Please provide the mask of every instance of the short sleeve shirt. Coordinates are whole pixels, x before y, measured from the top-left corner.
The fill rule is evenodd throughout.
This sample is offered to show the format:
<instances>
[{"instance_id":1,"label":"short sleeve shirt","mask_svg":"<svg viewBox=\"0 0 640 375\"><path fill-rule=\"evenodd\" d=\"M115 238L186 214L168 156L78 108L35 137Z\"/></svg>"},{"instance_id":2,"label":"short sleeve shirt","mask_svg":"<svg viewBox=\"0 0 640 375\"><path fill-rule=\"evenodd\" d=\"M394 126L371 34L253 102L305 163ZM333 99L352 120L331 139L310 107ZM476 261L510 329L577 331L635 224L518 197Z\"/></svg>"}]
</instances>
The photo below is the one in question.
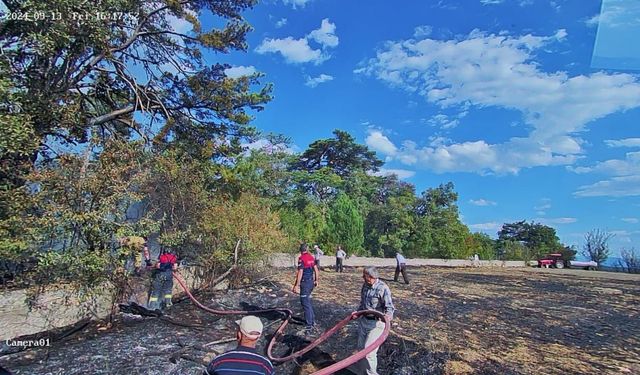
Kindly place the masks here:
<instances>
[{"instance_id":1,"label":"short sleeve shirt","mask_svg":"<svg viewBox=\"0 0 640 375\"><path fill-rule=\"evenodd\" d=\"M233 375L237 374L258 375L272 375L275 373L272 364L268 359L257 353L254 348L239 346L236 349L222 354L216 357L207 367L204 375Z\"/></svg>"},{"instance_id":2,"label":"short sleeve shirt","mask_svg":"<svg viewBox=\"0 0 640 375\"><path fill-rule=\"evenodd\" d=\"M303 277L313 276L313 268L315 265L315 261L314 256L307 252L305 252L300 255L298 259L298 269L302 269L303 271Z\"/></svg>"}]
</instances>

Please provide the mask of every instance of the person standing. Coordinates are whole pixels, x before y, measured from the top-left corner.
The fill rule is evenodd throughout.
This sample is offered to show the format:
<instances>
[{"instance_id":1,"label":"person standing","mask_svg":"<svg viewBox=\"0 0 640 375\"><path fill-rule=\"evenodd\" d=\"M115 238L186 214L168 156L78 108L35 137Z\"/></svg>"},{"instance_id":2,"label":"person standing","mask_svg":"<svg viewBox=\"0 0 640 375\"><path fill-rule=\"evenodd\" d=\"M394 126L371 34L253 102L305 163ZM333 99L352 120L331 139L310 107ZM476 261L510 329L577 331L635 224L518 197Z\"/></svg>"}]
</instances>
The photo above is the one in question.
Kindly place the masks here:
<instances>
[{"instance_id":1,"label":"person standing","mask_svg":"<svg viewBox=\"0 0 640 375\"><path fill-rule=\"evenodd\" d=\"M150 310L160 309L162 306L161 302L164 301L164 307L168 307L172 306L173 272L173 271L177 269L177 256L169 249L163 251L156 266L155 274L152 286L152 292L149 299L148 306Z\"/></svg>"},{"instance_id":2,"label":"person standing","mask_svg":"<svg viewBox=\"0 0 640 375\"><path fill-rule=\"evenodd\" d=\"M361 291L361 295L360 304L358 310L375 310L383 313L388 321L392 320L395 309L392 300L390 289L384 282L380 281L378 272L375 267L366 267L363 271L363 276L364 282ZM359 320L357 349L362 350L380 337L384 330L385 325L377 316L362 316ZM360 360L357 365L362 374L373 375L377 375L377 355L378 347L375 350L366 355L366 357Z\"/></svg>"},{"instance_id":3,"label":"person standing","mask_svg":"<svg viewBox=\"0 0 640 375\"><path fill-rule=\"evenodd\" d=\"M142 256L144 260L144 263L146 267L151 267L152 263L150 257L150 253L148 245L148 238L147 236L143 236L144 241L143 246Z\"/></svg>"},{"instance_id":4,"label":"person standing","mask_svg":"<svg viewBox=\"0 0 640 375\"><path fill-rule=\"evenodd\" d=\"M346 257L346 252L343 250L341 245L337 245L336 256L336 272L338 272L342 273L343 271L343 262Z\"/></svg>"},{"instance_id":5,"label":"person standing","mask_svg":"<svg viewBox=\"0 0 640 375\"><path fill-rule=\"evenodd\" d=\"M203 375L223 375L244 374L271 375L275 373L272 363L265 357L257 353L256 346L258 340L262 334L263 330L263 325L261 321L258 317L249 315L236 322L238 325L236 336L238 344L237 348L226 352L214 358L207 367Z\"/></svg>"},{"instance_id":6,"label":"person standing","mask_svg":"<svg viewBox=\"0 0 640 375\"><path fill-rule=\"evenodd\" d=\"M404 256L398 251L397 253L396 251L396 260L397 264L394 277L394 281L396 282L398 281L399 273L403 273L402 274L405 284L409 284L409 281L408 276L406 270L406 260Z\"/></svg>"},{"instance_id":7,"label":"person standing","mask_svg":"<svg viewBox=\"0 0 640 375\"><path fill-rule=\"evenodd\" d=\"M308 245L304 242L300 247L300 252L301 254L298 259L298 266L295 281L292 290L295 293L300 293L300 301L303 309L306 326L305 328L308 335L314 332L315 318L313 308L311 301L311 294L315 286L318 286L318 277L319 275L318 268L315 263L314 256L309 253Z\"/></svg>"},{"instance_id":8,"label":"person standing","mask_svg":"<svg viewBox=\"0 0 640 375\"><path fill-rule=\"evenodd\" d=\"M324 252L320 249L318 245L314 245L314 256L315 264L318 268L319 270L320 266L320 257L324 255Z\"/></svg>"}]
</instances>

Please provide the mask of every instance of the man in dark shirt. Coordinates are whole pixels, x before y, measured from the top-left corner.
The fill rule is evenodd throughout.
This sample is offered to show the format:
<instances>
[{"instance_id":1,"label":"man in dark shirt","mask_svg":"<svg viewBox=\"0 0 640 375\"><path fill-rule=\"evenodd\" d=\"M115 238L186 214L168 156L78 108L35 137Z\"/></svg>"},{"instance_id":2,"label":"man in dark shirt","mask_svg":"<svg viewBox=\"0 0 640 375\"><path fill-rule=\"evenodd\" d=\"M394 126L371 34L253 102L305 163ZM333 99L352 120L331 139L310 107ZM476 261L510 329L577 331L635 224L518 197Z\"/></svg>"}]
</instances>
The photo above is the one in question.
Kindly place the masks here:
<instances>
[{"instance_id":1,"label":"man in dark shirt","mask_svg":"<svg viewBox=\"0 0 640 375\"><path fill-rule=\"evenodd\" d=\"M300 300L304 313L306 324L306 334L312 334L314 330L315 320L314 312L311 302L311 293L318 284L318 267L316 266L314 256L308 252L308 244L304 243L300 247L301 256L298 259L298 267L294 284L292 290L294 293L298 293L298 287L300 294Z\"/></svg>"},{"instance_id":2,"label":"man in dark shirt","mask_svg":"<svg viewBox=\"0 0 640 375\"><path fill-rule=\"evenodd\" d=\"M273 366L269 360L256 352L256 345L258 340L262 334L263 329L263 325L259 318L250 315L243 317L238 323L237 335L238 345L236 349L226 352L214 358L205 371L203 375L271 375L275 374Z\"/></svg>"}]
</instances>

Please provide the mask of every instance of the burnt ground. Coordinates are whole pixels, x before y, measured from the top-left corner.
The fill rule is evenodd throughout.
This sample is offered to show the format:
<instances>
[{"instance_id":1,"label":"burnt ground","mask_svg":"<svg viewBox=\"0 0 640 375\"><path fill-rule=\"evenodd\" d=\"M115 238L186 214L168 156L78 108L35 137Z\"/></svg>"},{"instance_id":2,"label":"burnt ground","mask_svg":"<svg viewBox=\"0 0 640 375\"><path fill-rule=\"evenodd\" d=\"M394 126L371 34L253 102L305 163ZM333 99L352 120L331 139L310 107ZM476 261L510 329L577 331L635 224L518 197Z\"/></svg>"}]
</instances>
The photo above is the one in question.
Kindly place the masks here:
<instances>
[{"instance_id":1,"label":"burnt ground","mask_svg":"<svg viewBox=\"0 0 640 375\"><path fill-rule=\"evenodd\" d=\"M538 272L523 269L422 267L409 269L412 285L386 281L391 288L397 311L390 336L379 350L379 373L384 374L636 374L640 373L640 278L622 278L598 272ZM0 357L0 365L21 374L199 374L212 356L234 346L234 342L206 345L212 342L234 337L234 316L215 316L198 309L187 300L176 304L168 312L172 321L121 314L112 327L92 325L45 348L28 350ZM289 307L300 314L298 298L289 292L293 276L293 270L278 270L267 279L246 288L199 296L202 302L215 308L228 309L243 307ZM362 280L361 269L348 269L342 275L326 270L321 273L321 284L314 292L314 306L322 328L327 329L346 316L357 307ZM351 354L355 345L355 323L351 323L331 339L298 361L277 366L278 374L306 374ZM277 351L282 355L305 344L305 338L299 331L302 326L290 325ZM278 326L278 316L263 316L268 339ZM392 279L394 269L381 269L383 279ZM344 369L343 375L352 373Z\"/></svg>"}]
</instances>

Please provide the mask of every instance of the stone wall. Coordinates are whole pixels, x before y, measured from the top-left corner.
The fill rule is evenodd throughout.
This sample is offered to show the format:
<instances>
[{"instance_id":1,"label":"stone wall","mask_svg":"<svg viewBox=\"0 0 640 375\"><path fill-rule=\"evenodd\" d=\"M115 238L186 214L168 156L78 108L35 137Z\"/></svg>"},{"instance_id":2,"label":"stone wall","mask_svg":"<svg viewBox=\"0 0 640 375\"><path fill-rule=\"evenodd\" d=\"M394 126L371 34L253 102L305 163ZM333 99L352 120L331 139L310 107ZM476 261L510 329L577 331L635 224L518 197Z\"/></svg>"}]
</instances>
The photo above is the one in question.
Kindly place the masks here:
<instances>
[{"instance_id":1,"label":"stone wall","mask_svg":"<svg viewBox=\"0 0 640 375\"><path fill-rule=\"evenodd\" d=\"M85 318L99 319L109 316L114 289L109 283L102 286L90 296L80 295L69 285L60 284L48 287L35 297L35 290L31 289L8 290L0 293L0 343L13 338L37 333L71 325ZM129 296L125 300L117 302L135 302L139 304L146 304L150 285L150 274L133 279L132 286ZM196 276L197 270L193 267L180 269L180 273L190 289L196 289L200 287L202 281ZM178 283L174 281L174 296L184 293Z\"/></svg>"},{"instance_id":2,"label":"stone wall","mask_svg":"<svg viewBox=\"0 0 640 375\"><path fill-rule=\"evenodd\" d=\"M407 259L407 266L429 266L452 267L474 267L473 260L457 259ZM345 259L343 263L344 266L359 267L369 266L384 267L395 267L396 263L395 258L352 257ZM270 257L272 267L295 267L296 264L297 254L277 254ZM484 267L523 267L525 266L523 261L480 260L477 266ZM321 267L335 266L335 256L325 256L320 257L320 263Z\"/></svg>"}]
</instances>

